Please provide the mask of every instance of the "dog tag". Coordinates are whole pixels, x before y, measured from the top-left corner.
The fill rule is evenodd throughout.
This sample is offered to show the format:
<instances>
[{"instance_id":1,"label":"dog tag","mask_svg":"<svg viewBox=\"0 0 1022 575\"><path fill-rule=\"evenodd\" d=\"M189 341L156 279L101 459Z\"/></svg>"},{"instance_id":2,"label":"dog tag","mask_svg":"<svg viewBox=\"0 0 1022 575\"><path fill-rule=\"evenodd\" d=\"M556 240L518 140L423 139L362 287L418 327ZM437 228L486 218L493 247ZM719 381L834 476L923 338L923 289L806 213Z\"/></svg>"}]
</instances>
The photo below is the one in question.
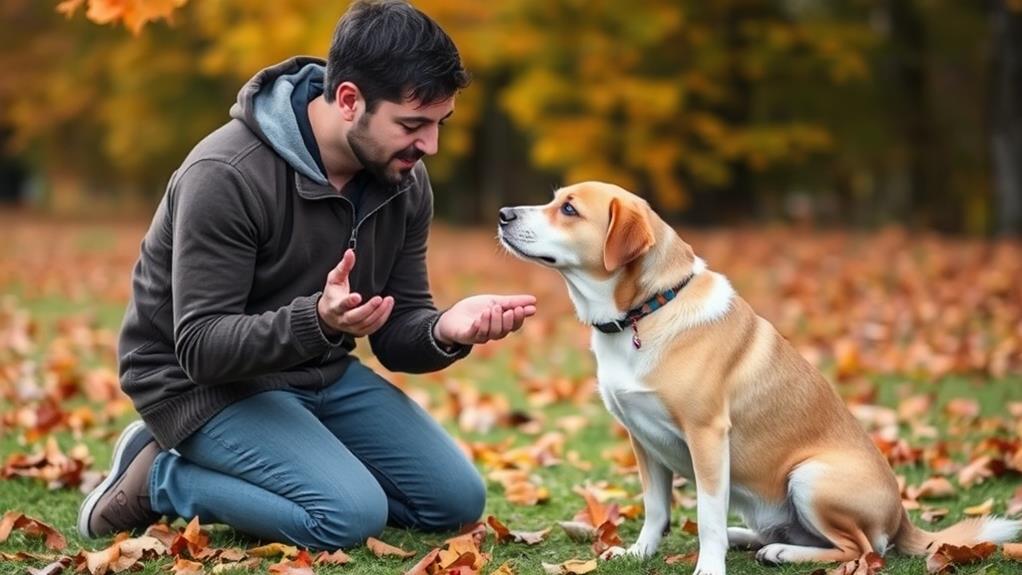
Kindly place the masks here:
<instances>
[{"instance_id":1,"label":"dog tag","mask_svg":"<svg viewBox=\"0 0 1022 575\"><path fill-rule=\"evenodd\" d=\"M633 334L632 341L634 348L638 350L639 349L641 348L641 341L637 333Z\"/></svg>"}]
</instances>

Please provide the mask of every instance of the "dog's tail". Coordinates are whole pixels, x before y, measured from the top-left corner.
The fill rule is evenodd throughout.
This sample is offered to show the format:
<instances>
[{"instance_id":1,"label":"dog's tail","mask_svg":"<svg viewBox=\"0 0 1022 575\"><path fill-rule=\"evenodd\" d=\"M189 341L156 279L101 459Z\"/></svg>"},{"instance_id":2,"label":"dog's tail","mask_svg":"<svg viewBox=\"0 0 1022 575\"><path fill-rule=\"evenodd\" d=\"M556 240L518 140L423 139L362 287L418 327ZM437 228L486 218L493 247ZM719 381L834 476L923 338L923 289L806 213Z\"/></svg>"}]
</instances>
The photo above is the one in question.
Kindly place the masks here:
<instances>
[{"instance_id":1,"label":"dog's tail","mask_svg":"<svg viewBox=\"0 0 1022 575\"><path fill-rule=\"evenodd\" d=\"M1015 540L1022 528L1022 521L987 516L964 520L940 531L934 532L925 531L915 526L911 521L907 512L903 510L902 519L894 540L897 551L911 555L922 555L933 552L943 544L949 544L959 546L971 546L983 542L989 542L998 544Z\"/></svg>"}]
</instances>

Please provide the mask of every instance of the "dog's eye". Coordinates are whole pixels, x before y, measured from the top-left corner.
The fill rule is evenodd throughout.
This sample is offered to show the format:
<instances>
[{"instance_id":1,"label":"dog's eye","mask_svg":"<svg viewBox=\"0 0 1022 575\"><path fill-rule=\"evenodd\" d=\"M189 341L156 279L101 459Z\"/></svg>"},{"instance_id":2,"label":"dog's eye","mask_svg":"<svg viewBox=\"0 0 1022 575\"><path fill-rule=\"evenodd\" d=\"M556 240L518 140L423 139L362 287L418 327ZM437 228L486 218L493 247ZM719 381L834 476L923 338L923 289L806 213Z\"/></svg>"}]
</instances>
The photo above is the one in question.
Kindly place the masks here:
<instances>
[{"instance_id":1,"label":"dog's eye","mask_svg":"<svg viewBox=\"0 0 1022 575\"><path fill-rule=\"evenodd\" d=\"M571 203L565 202L567 203L562 204L561 209L560 208L561 213L567 216L578 216L578 213Z\"/></svg>"}]
</instances>

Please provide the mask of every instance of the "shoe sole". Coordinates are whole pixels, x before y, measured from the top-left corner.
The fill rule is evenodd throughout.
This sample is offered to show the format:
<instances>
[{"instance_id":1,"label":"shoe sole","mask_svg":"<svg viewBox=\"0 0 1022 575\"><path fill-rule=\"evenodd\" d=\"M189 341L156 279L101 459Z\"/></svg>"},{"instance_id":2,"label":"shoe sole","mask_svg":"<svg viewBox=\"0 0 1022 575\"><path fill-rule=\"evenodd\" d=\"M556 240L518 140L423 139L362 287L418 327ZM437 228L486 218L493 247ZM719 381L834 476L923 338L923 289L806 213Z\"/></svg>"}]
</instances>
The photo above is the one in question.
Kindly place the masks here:
<instances>
[{"instance_id":1,"label":"shoe sole","mask_svg":"<svg viewBox=\"0 0 1022 575\"><path fill-rule=\"evenodd\" d=\"M124 449L140 428L144 428L145 424L141 419L129 424L121 434L114 448L114 458L108 475L99 485L90 492L81 505L79 509L77 526L78 532L83 538L90 539L96 537L89 530L89 521L94 508L98 501L119 475L113 472L121 467Z\"/></svg>"}]
</instances>

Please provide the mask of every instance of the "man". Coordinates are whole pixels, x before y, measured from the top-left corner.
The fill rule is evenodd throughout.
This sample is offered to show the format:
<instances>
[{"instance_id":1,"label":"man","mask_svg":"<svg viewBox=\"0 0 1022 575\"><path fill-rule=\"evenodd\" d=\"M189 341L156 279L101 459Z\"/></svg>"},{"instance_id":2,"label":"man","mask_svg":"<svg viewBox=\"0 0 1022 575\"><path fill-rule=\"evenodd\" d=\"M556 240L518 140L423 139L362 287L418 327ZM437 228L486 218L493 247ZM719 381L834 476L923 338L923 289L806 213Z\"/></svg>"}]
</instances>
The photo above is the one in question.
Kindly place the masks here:
<instances>
[{"instance_id":1,"label":"man","mask_svg":"<svg viewBox=\"0 0 1022 575\"><path fill-rule=\"evenodd\" d=\"M471 345L505 337L536 311L530 295L469 297L439 314L430 297L425 260L427 234L432 215L432 191L421 157L437 152L439 127L453 113L455 94L469 83L455 45L434 21L405 2L355 3L338 23L327 61L298 57L259 72L240 92L229 122L199 143L172 177L141 248L119 346L121 382L143 419L124 430L116 446L110 476L84 500L77 526L85 538L146 526L163 514L223 523L260 538L327 550L356 545L390 525L422 529L454 529L481 516L486 490L476 471L441 427L403 393L349 355L357 337L367 336L377 357L387 369L411 372L437 371L468 354Z\"/></svg>"}]
</instances>

